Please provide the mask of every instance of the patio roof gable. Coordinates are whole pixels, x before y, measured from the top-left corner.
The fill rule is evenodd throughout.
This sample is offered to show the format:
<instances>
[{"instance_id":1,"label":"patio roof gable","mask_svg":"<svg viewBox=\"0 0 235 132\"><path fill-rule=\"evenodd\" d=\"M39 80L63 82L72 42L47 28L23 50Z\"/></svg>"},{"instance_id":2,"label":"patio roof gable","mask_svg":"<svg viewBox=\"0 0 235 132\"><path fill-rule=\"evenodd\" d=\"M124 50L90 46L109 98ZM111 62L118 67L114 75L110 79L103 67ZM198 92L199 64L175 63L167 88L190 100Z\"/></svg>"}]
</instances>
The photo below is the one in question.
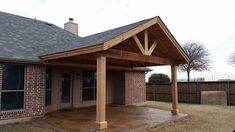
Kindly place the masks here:
<instances>
[{"instance_id":1,"label":"patio roof gable","mask_svg":"<svg viewBox=\"0 0 235 132\"><path fill-rule=\"evenodd\" d=\"M68 51L57 53L41 56L41 59L45 61L75 56L104 51L115 48L115 47L128 39L133 39L138 47L140 51L143 55L151 56L155 52L159 52L155 49L157 49L158 41L157 39L152 42L152 46L150 43L148 46L149 41L148 41L148 29L156 25L161 29L161 36L163 36L168 40L166 44L164 45L170 45L172 49L168 51L174 50L174 51L180 59L174 61L180 61L177 63L188 63L189 61L188 57L187 56L184 51L178 43L174 37L167 28L163 22L160 17L154 17L132 29L128 30L128 31L121 34L112 38L101 44L99 44L87 47L80 48ZM144 38L143 43L139 42L142 41L138 38L138 34L140 34L142 33L144 34ZM156 32L154 31L149 31L150 32Z\"/></svg>"},{"instance_id":2,"label":"patio roof gable","mask_svg":"<svg viewBox=\"0 0 235 132\"><path fill-rule=\"evenodd\" d=\"M160 34L157 38L156 36L158 36L152 32L159 32L159 29L161 30L161 36L164 36L168 43L163 44L166 45L170 45L171 49L168 51L167 52L169 53L174 50L177 54L178 58L181 58L175 60L172 58L171 62L176 61L173 63L177 63L177 60L179 64L190 62L189 61L189 59L187 55L183 49L179 44L175 38L171 33L164 23L161 19L160 17L156 17L139 26L112 39L104 43L104 50L107 50L121 44L124 41L128 39L133 39L135 44L136 44L141 54L148 56L153 56L154 52L159 52L160 48L159 50L158 45L160 45L160 38L161 40ZM158 31L154 30L151 30L151 27L152 29L154 25L157 25L158 27L159 28ZM151 41L150 40L151 35L156 37ZM156 57L160 57L162 56L158 56ZM175 55L172 56L176 56L176 54ZM170 58L167 59L170 60ZM142 38L142 43L141 41ZM142 37L141 35L142 33Z\"/></svg>"}]
</instances>

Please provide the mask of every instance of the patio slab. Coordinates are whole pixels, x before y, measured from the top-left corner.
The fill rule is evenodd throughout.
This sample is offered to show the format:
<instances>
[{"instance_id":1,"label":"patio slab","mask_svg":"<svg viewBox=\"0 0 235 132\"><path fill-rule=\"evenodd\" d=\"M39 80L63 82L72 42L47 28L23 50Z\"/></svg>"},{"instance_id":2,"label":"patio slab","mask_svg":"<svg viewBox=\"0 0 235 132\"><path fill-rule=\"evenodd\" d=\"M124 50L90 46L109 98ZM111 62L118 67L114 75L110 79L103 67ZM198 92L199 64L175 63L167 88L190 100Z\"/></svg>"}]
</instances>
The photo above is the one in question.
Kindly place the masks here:
<instances>
[{"instance_id":1,"label":"patio slab","mask_svg":"<svg viewBox=\"0 0 235 132\"><path fill-rule=\"evenodd\" d=\"M110 105L107 105L107 107L106 114L107 112L108 129L105 129L109 132L118 132L123 131L121 132L130 131L142 131L148 128L166 123L172 122L185 119L187 116L187 114L184 114L180 113L180 114L176 116L172 116L171 112L147 107L133 106ZM89 132L95 131L95 123L94 125L96 114L96 110L95 105L91 107L82 108L67 110L62 110L54 112L47 114L42 118L39 120L41 121L59 129L60 130L68 131Z\"/></svg>"}]
</instances>

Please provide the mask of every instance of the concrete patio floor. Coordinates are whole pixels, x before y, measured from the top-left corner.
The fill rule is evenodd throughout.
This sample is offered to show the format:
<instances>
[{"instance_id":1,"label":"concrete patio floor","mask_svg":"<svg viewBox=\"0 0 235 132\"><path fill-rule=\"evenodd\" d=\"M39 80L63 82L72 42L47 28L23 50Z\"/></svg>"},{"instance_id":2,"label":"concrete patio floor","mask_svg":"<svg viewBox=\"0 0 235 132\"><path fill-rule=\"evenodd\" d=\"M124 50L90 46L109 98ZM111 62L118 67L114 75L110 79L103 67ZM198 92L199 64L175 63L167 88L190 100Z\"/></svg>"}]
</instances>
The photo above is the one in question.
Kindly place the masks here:
<instances>
[{"instance_id":1,"label":"concrete patio floor","mask_svg":"<svg viewBox=\"0 0 235 132\"><path fill-rule=\"evenodd\" d=\"M130 106L112 105L107 105L106 115L107 117L108 125L108 129L105 129L109 132L132 131L143 131L148 128L151 127L171 122L185 119L187 116L187 114L180 114L176 116L172 116L170 111L166 111L147 107ZM47 114L42 118L39 120L51 126L58 128L60 130L68 131L89 132L95 131L95 123L94 125L96 115L96 111L95 106L91 106L93 107L89 107L67 110L62 110L54 112Z\"/></svg>"}]
</instances>

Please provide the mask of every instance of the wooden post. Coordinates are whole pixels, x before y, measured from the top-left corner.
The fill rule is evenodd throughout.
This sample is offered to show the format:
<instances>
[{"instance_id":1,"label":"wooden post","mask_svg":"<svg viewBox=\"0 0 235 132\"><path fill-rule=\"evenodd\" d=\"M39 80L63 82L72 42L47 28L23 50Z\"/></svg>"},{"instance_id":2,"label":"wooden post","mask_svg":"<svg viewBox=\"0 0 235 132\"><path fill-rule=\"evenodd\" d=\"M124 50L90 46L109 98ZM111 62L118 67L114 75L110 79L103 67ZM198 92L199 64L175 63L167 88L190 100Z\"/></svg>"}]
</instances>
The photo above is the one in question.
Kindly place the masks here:
<instances>
[{"instance_id":1,"label":"wooden post","mask_svg":"<svg viewBox=\"0 0 235 132\"><path fill-rule=\"evenodd\" d=\"M144 32L144 40L145 50L145 54L147 54L148 50L149 52L148 43L148 32L147 28Z\"/></svg>"},{"instance_id":2,"label":"wooden post","mask_svg":"<svg viewBox=\"0 0 235 132\"><path fill-rule=\"evenodd\" d=\"M177 115L179 113L178 104L178 94L177 79L177 66L173 65L171 67L172 84L172 109L171 111L173 115Z\"/></svg>"},{"instance_id":3,"label":"wooden post","mask_svg":"<svg viewBox=\"0 0 235 132\"><path fill-rule=\"evenodd\" d=\"M105 114L106 114L106 82L106 57L104 56L101 56L97 57L97 88L96 111L96 120L97 128L98 128L100 132L104 132L107 127L107 123Z\"/></svg>"}]
</instances>

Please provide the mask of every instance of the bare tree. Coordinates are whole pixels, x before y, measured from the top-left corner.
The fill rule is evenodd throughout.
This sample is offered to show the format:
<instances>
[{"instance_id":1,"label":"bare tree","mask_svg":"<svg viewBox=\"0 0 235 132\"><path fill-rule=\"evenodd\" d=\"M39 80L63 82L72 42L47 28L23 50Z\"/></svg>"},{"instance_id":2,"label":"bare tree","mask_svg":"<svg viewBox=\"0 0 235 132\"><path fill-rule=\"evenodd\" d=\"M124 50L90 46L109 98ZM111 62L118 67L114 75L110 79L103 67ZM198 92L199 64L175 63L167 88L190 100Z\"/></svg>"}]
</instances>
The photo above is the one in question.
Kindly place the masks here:
<instances>
[{"instance_id":1,"label":"bare tree","mask_svg":"<svg viewBox=\"0 0 235 132\"><path fill-rule=\"evenodd\" d=\"M209 66L211 61L210 62L209 55L210 55L208 51L206 49L203 44L198 43L194 42L185 42L183 46L184 51L185 51L189 58L190 59L189 64L183 64L179 66L180 70L184 72L187 72L188 82L190 81L190 72L193 71L197 71L201 72L202 71L209 70Z\"/></svg>"}]
</instances>

